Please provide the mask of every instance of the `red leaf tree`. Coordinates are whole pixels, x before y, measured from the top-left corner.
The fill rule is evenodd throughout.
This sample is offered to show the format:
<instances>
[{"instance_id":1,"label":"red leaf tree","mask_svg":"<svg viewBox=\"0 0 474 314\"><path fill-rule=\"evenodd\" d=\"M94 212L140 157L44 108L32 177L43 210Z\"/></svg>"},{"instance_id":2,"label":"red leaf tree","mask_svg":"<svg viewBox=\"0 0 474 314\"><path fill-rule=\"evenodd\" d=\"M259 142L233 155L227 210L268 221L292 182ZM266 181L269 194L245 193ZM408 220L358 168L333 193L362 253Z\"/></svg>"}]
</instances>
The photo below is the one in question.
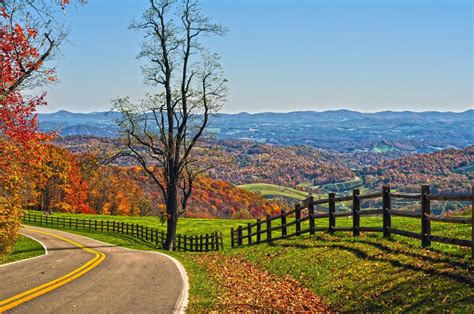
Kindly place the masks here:
<instances>
[{"instance_id":1,"label":"red leaf tree","mask_svg":"<svg viewBox=\"0 0 474 314\"><path fill-rule=\"evenodd\" d=\"M53 51L64 36L64 32L51 19L54 8L63 9L70 2L65 0L57 1L37 0L21 1L1 0L0 5L0 179L0 254L10 250L18 232L24 193L30 168L34 163L41 161L41 143L47 140L50 136L37 132L36 107L46 104L43 93L35 96L26 96L25 91L40 86L49 81L55 80L54 71L44 66L44 62L50 57Z\"/></svg>"}]
</instances>

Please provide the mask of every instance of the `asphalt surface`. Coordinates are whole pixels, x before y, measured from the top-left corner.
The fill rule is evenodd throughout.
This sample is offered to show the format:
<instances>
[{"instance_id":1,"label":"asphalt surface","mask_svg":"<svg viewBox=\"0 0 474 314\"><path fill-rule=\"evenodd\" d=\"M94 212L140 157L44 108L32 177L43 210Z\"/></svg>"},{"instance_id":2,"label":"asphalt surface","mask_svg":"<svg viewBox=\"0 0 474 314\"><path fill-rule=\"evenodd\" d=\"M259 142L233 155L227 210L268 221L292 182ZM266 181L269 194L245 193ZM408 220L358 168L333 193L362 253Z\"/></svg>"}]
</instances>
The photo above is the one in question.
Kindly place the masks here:
<instances>
[{"instance_id":1,"label":"asphalt surface","mask_svg":"<svg viewBox=\"0 0 474 314\"><path fill-rule=\"evenodd\" d=\"M41 285L55 280L73 271L94 259L95 255L77 246L47 234L32 232L35 230L48 232L76 242L88 248L105 254L105 259L97 266L81 276L55 289L10 309L8 313L117 313L173 313L184 285L182 276L176 264L169 258L163 255L151 252L130 250L105 244L95 240L70 233L50 229L27 226L21 233L40 241L49 250L47 255L0 267L0 302Z\"/></svg>"}]
</instances>

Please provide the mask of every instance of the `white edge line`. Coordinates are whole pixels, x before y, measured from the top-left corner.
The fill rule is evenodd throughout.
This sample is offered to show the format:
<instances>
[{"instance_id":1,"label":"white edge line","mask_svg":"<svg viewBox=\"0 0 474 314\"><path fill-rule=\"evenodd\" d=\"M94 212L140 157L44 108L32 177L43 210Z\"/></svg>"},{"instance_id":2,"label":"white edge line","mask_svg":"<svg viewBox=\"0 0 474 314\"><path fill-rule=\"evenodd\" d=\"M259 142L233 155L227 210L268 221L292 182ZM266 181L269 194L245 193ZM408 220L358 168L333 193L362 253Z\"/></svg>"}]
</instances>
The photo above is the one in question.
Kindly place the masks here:
<instances>
[{"instance_id":1,"label":"white edge line","mask_svg":"<svg viewBox=\"0 0 474 314\"><path fill-rule=\"evenodd\" d=\"M48 251L46 247L42 242L35 238L31 236L21 233L21 235L31 239L41 244L41 245L45 251L46 252L40 255L24 259L0 265L0 268L15 264L27 261L38 258L48 255Z\"/></svg>"},{"instance_id":2,"label":"white edge line","mask_svg":"<svg viewBox=\"0 0 474 314\"><path fill-rule=\"evenodd\" d=\"M96 241L100 243L115 247L118 247L126 250L142 252L146 252L158 254L166 257L172 261L175 265L180 273L183 283L181 290L174 308L173 313L186 313L186 309L188 305L189 299L189 279L186 271L182 263L175 258L166 254L157 251L147 250L141 250L133 249L112 244L92 238L78 234L56 229L52 229L48 228L33 226L33 227L55 231L64 232L62 233L70 234L84 238L90 240ZM19 262L26 261L27 259L21 261L13 262L8 264L0 265L1 266L7 265ZM39 240L38 242L40 243L44 246ZM42 256L32 257L35 258ZM31 228L32 226L27 225ZM45 248L47 253L46 246Z\"/></svg>"}]
</instances>

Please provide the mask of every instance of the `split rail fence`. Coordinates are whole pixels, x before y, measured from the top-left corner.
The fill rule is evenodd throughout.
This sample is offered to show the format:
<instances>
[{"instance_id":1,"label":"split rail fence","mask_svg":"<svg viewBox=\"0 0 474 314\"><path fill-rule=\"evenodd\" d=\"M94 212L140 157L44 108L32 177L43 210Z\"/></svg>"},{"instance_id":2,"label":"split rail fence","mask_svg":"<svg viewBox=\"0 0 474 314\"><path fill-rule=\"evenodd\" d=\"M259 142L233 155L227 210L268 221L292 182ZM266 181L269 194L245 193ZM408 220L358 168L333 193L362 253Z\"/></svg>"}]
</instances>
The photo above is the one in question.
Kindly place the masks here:
<instances>
[{"instance_id":1,"label":"split rail fence","mask_svg":"<svg viewBox=\"0 0 474 314\"><path fill-rule=\"evenodd\" d=\"M23 222L36 225L41 225L62 228L90 230L101 232L125 234L139 239L153 245L157 248L163 248L166 239L166 235L164 231L137 224L130 223L111 220L103 220L83 219L68 217L58 217L43 215L32 214L29 212L23 216ZM190 236L178 234L176 236L176 250L182 251L199 252L217 251L223 249L223 240L222 233L218 232L214 232L203 235L194 235Z\"/></svg>"},{"instance_id":2,"label":"split rail fence","mask_svg":"<svg viewBox=\"0 0 474 314\"><path fill-rule=\"evenodd\" d=\"M335 193L329 193L328 198L315 200L310 196L300 203L296 204L294 209L288 212L283 211L277 216L268 216L263 220L257 219L256 223L249 223L245 226L231 229L231 247L260 244L302 235L308 233L344 231L351 232L356 238L362 232L382 232L384 237L388 237L394 234L421 240L422 247L429 247L432 242L437 242L466 247L470 247L474 259L474 209L469 217L444 217L431 214L431 201L462 201L471 202L474 208L474 185L471 193L461 194L432 194L428 185L422 185L420 193L407 193L391 192L389 185L383 187L381 192L361 195L359 189L354 189L351 196L336 197ZM431 221L455 224L470 224L472 231L471 240L451 238L431 234ZM392 216L406 217L420 220L421 228L421 233L392 228ZM420 212L414 211L398 210L391 207L393 198L416 200L420 201ZM360 216L382 215L383 219L382 227L368 227L360 226ZM382 198L382 209L361 209L361 200ZM352 227L336 227L336 217L352 217ZM352 201L352 207L350 212L336 212L336 203ZM328 204L328 213L315 213L315 205ZM316 226L316 220L328 218L328 225L323 227ZM289 227L294 225L290 234ZM305 226L303 230L302 222Z\"/></svg>"}]
</instances>

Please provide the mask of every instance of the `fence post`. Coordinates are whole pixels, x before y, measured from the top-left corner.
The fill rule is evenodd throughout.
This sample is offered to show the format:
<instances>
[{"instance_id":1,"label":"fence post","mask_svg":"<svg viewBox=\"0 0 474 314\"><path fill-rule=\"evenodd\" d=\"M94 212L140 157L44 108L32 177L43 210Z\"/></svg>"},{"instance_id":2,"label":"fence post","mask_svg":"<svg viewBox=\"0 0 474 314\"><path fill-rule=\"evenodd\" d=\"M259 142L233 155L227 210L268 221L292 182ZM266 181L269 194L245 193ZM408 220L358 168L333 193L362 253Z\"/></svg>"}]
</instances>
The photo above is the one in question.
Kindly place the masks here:
<instances>
[{"instance_id":1,"label":"fence post","mask_svg":"<svg viewBox=\"0 0 474 314\"><path fill-rule=\"evenodd\" d=\"M360 234L360 229L359 231L360 223L360 198L359 200L360 190L358 189L353 189L352 206L353 226L353 236L357 238Z\"/></svg>"},{"instance_id":2,"label":"fence post","mask_svg":"<svg viewBox=\"0 0 474 314\"><path fill-rule=\"evenodd\" d=\"M427 197L428 194L430 194L430 189L429 185L422 185L421 190L421 207L422 241L422 247L429 247L431 244L430 236L431 232L431 228L430 221L428 217L430 214L430 201Z\"/></svg>"},{"instance_id":3,"label":"fence post","mask_svg":"<svg viewBox=\"0 0 474 314\"><path fill-rule=\"evenodd\" d=\"M238 239L238 246L242 246L242 227L243 226L239 225L238 230L238 236L237 241Z\"/></svg>"},{"instance_id":4,"label":"fence post","mask_svg":"<svg viewBox=\"0 0 474 314\"><path fill-rule=\"evenodd\" d=\"M260 244L261 240L261 221L258 217L257 222L256 239L257 244Z\"/></svg>"},{"instance_id":5,"label":"fence post","mask_svg":"<svg viewBox=\"0 0 474 314\"><path fill-rule=\"evenodd\" d=\"M335 213L335 193L329 193L328 196L329 202L328 207L329 221L329 225L328 230L330 234L334 233L334 228L336 224Z\"/></svg>"},{"instance_id":6,"label":"fence post","mask_svg":"<svg viewBox=\"0 0 474 314\"><path fill-rule=\"evenodd\" d=\"M223 237L222 232L217 233L217 230L216 232L216 236L219 235L218 238L219 240L220 238L220 246L221 250L224 250ZM218 251L219 249L219 245L217 249ZM218 242L219 244L219 241Z\"/></svg>"},{"instance_id":7,"label":"fence post","mask_svg":"<svg viewBox=\"0 0 474 314\"><path fill-rule=\"evenodd\" d=\"M205 251L208 252L209 250L209 234L206 234L205 239Z\"/></svg>"},{"instance_id":8,"label":"fence post","mask_svg":"<svg viewBox=\"0 0 474 314\"><path fill-rule=\"evenodd\" d=\"M219 249L219 238L217 230L216 232L211 233L210 238L211 236L211 251L218 251Z\"/></svg>"},{"instance_id":9,"label":"fence post","mask_svg":"<svg viewBox=\"0 0 474 314\"><path fill-rule=\"evenodd\" d=\"M390 187L389 185L385 185L382 187L383 209L383 237L389 237L391 234L390 230L391 226L391 216L389 212L391 208L391 204Z\"/></svg>"},{"instance_id":10,"label":"fence post","mask_svg":"<svg viewBox=\"0 0 474 314\"><path fill-rule=\"evenodd\" d=\"M271 216L269 215L267 215L266 222L267 242L270 243L272 242L272 229Z\"/></svg>"},{"instance_id":11,"label":"fence post","mask_svg":"<svg viewBox=\"0 0 474 314\"><path fill-rule=\"evenodd\" d=\"M252 238L251 234L252 228L251 223L248 223L247 226L248 239L248 243L249 245L252 244Z\"/></svg>"},{"instance_id":12,"label":"fence post","mask_svg":"<svg viewBox=\"0 0 474 314\"><path fill-rule=\"evenodd\" d=\"M286 210L281 210L281 226L282 238L286 238L287 233L286 218Z\"/></svg>"},{"instance_id":13,"label":"fence post","mask_svg":"<svg viewBox=\"0 0 474 314\"><path fill-rule=\"evenodd\" d=\"M231 248L234 248L234 228L231 228Z\"/></svg>"},{"instance_id":14,"label":"fence post","mask_svg":"<svg viewBox=\"0 0 474 314\"><path fill-rule=\"evenodd\" d=\"M295 223L296 231L296 235L299 236L301 232L301 208L300 204L295 204L295 215L296 225Z\"/></svg>"},{"instance_id":15,"label":"fence post","mask_svg":"<svg viewBox=\"0 0 474 314\"><path fill-rule=\"evenodd\" d=\"M308 198L308 212L309 218L310 234L314 234L315 233L315 229L314 212L314 198L311 194Z\"/></svg>"},{"instance_id":16,"label":"fence post","mask_svg":"<svg viewBox=\"0 0 474 314\"><path fill-rule=\"evenodd\" d=\"M204 243L203 239L203 235L200 235L200 250L202 253L203 249L203 243Z\"/></svg>"}]
</instances>

